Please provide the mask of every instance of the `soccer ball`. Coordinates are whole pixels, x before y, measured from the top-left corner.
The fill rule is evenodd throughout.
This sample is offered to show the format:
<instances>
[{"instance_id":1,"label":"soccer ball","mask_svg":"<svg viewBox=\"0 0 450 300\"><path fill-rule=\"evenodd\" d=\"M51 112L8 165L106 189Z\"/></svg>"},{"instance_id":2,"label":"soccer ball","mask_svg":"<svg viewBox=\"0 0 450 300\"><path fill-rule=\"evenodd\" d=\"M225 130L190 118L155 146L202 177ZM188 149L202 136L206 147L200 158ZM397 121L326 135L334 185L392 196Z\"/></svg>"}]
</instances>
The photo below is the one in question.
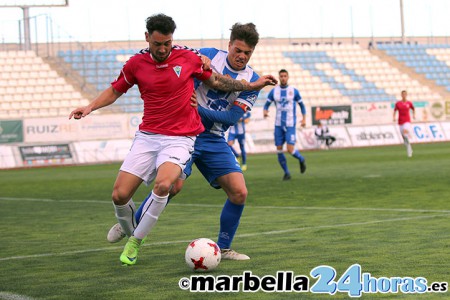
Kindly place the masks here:
<instances>
[{"instance_id":1,"label":"soccer ball","mask_svg":"<svg viewBox=\"0 0 450 300\"><path fill-rule=\"evenodd\" d=\"M219 264L221 260L221 254L219 246L215 242L210 239L204 238L196 239L189 243L185 253L185 260L189 268L197 272L206 272L215 269Z\"/></svg>"}]
</instances>

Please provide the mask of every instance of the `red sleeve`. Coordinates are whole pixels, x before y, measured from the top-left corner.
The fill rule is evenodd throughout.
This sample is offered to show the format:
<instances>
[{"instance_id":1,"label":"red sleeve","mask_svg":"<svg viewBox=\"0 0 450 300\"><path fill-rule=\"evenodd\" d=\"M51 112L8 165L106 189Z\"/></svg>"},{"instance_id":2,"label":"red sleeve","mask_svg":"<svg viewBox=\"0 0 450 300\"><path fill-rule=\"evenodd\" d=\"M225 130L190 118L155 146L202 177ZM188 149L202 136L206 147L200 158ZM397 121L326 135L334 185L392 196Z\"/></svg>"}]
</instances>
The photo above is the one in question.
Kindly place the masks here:
<instances>
[{"instance_id":1,"label":"red sleeve","mask_svg":"<svg viewBox=\"0 0 450 300\"><path fill-rule=\"evenodd\" d=\"M210 78L212 74L212 70L211 69L206 71L205 72L202 68L203 71L200 73L198 73L194 76L198 79L202 81L204 81Z\"/></svg>"}]
</instances>

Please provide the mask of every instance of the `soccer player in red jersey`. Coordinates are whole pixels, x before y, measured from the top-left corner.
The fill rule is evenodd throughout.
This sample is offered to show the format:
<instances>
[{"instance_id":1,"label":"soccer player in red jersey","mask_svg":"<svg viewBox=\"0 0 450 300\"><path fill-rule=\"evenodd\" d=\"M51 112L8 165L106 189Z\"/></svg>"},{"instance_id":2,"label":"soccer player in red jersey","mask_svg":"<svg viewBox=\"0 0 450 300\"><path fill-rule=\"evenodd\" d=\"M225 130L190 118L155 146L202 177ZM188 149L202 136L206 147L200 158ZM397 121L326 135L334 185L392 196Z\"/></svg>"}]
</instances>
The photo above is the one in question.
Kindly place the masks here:
<instances>
[{"instance_id":1,"label":"soccer player in red jersey","mask_svg":"<svg viewBox=\"0 0 450 300\"><path fill-rule=\"evenodd\" d=\"M411 123L410 110L412 110L413 119L415 119L415 109L413 103L407 100L407 91L403 90L401 93L402 100L396 102L393 114L393 119L395 123L396 119L396 113L398 110L398 122L405 146L407 150L407 156L412 157L413 150L410 141Z\"/></svg>"},{"instance_id":2,"label":"soccer player in red jersey","mask_svg":"<svg viewBox=\"0 0 450 300\"><path fill-rule=\"evenodd\" d=\"M134 85L138 86L144 105L143 119L135 136L132 146L121 167L113 188L112 199L114 204L116 217L129 238L120 259L123 264L132 265L136 263L138 251L142 241L154 226L167 203L170 187L180 176L193 151L196 136L204 130L197 108L191 104L191 96L194 90L194 77L215 89L230 91L258 90L267 85L274 85L277 81L272 75L262 76L258 81L250 83L233 79L202 68L203 63L197 51L184 47L172 46L173 36L176 26L172 18L161 13L147 18L145 36L150 48L141 51L129 59L123 67L119 76L114 82L88 105L72 111L69 118L81 119L93 111L112 104L124 93ZM143 216L136 229L134 215L136 209L132 196L143 181L147 185L154 181L154 186Z\"/></svg>"}]
</instances>

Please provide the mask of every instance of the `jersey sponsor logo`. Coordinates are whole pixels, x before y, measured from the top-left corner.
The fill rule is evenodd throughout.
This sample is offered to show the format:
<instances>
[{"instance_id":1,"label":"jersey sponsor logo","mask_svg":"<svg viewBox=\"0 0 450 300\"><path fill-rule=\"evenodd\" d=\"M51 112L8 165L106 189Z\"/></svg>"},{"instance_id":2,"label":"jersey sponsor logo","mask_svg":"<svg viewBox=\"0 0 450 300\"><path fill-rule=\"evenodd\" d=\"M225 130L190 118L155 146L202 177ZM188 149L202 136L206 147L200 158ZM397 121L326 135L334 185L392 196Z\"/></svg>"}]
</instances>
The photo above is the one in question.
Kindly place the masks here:
<instances>
[{"instance_id":1,"label":"jersey sponsor logo","mask_svg":"<svg viewBox=\"0 0 450 300\"><path fill-rule=\"evenodd\" d=\"M173 69L178 78L179 78L181 73L182 67L180 66L175 66Z\"/></svg>"},{"instance_id":2,"label":"jersey sponsor logo","mask_svg":"<svg viewBox=\"0 0 450 300\"><path fill-rule=\"evenodd\" d=\"M289 102L286 97L281 97L280 102L279 102L282 108L286 108L286 107L289 103Z\"/></svg>"}]
</instances>

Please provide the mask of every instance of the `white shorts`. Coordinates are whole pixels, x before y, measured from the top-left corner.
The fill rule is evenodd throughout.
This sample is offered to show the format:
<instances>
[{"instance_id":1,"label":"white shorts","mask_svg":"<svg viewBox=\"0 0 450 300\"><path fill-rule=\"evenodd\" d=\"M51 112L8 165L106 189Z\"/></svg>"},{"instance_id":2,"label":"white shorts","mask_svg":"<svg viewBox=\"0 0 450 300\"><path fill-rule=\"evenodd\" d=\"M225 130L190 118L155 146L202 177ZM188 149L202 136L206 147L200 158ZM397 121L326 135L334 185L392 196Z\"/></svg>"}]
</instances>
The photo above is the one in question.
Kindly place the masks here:
<instances>
[{"instance_id":1,"label":"white shorts","mask_svg":"<svg viewBox=\"0 0 450 300\"><path fill-rule=\"evenodd\" d=\"M399 126L400 130L402 135L404 135L404 133L405 129L408 133L409 136L411 133L411 123L407 122L408 123L404 123L400 125Z\"/></svg>"},{"instance_id":2,"label":"white shorts","mask_svg":"<svg viewBox=\"0 0 450 300\"><path fill-rule=\"evenodd\" d=\"M149 133L145 133L137 131L130 150L125 159L120 169L122 171L128 172L141 178L147 186L155 179L159 166L166 162L171 162L181 167L181 175L194 150L195 136L171 136Z\"/></svg>"}]
</instances>

